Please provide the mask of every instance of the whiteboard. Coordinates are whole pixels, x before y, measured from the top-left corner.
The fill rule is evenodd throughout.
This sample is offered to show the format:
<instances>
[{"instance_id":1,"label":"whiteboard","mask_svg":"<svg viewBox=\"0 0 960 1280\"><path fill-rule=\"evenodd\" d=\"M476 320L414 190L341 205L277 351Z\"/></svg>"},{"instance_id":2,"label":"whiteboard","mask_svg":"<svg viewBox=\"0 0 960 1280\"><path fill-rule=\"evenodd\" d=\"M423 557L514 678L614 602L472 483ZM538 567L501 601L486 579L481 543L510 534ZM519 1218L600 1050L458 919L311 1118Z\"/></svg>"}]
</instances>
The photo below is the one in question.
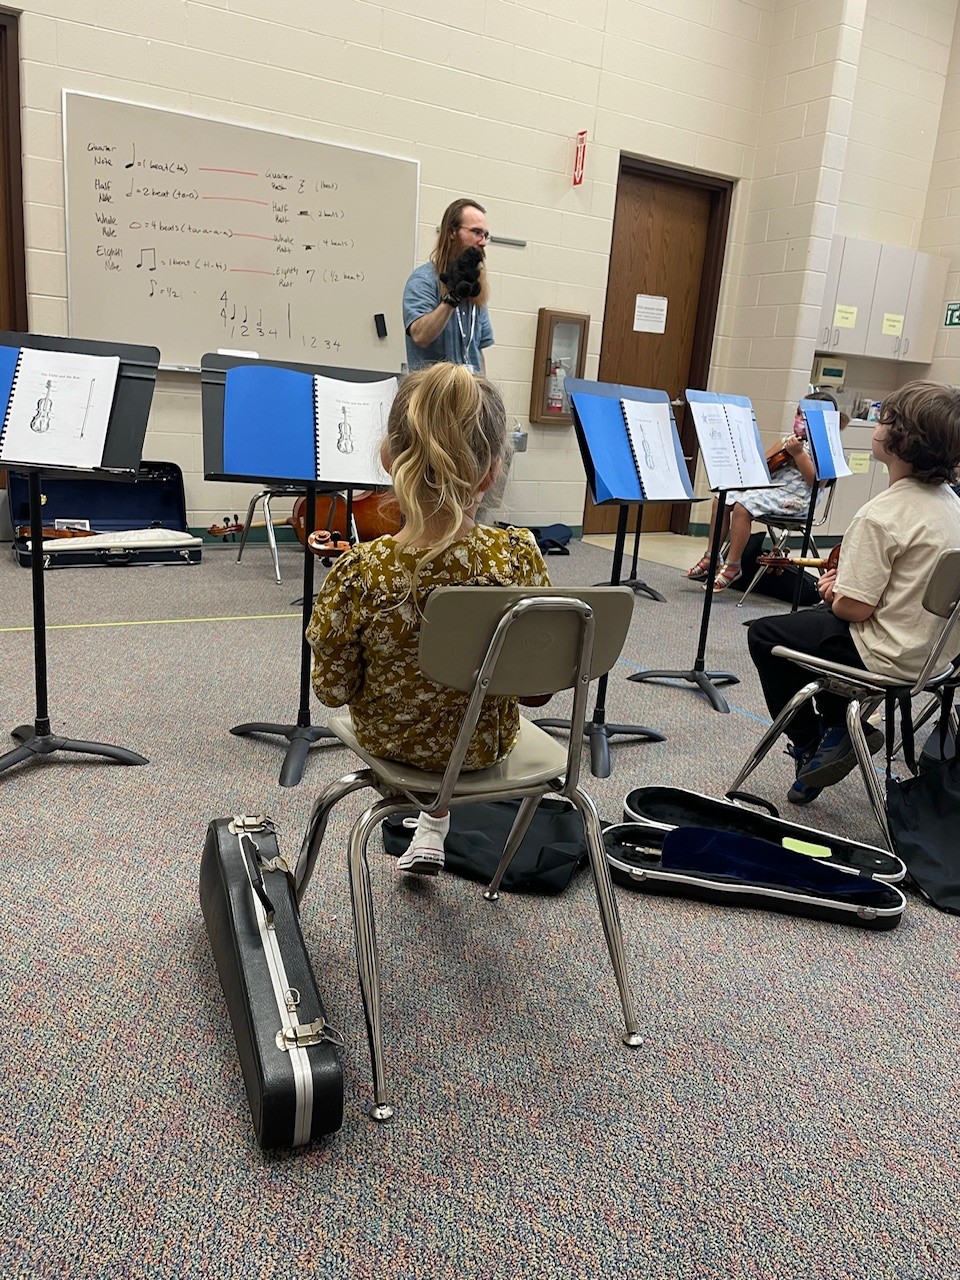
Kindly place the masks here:
<instances>
[{"instance_id":1,"label":"whiteboard","mask_svg":"<svg viewBox=\"0 0 960 1280\"><path fill-rule=\"evenodd\" d=\"M401 308L403 286L415 263L419 168L416 161L65 90L63 110L69 324L71 336L148 343L161 349L161 367L198 368L202 354L224 348L256 352L259 356L364 369L400 369L405 353ZM378 337L376 315L384 318L387 336Z\"/></svg>"}]
</instances>

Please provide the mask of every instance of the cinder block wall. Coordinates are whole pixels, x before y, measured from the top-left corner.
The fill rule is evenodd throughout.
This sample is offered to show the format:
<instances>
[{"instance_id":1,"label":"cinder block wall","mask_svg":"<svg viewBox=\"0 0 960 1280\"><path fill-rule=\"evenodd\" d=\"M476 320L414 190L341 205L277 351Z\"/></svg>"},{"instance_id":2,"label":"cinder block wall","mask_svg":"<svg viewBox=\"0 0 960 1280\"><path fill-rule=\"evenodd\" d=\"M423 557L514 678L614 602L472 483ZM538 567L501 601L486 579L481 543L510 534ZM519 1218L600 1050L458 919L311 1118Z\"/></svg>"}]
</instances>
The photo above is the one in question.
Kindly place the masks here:
<instances>
[{"instance_id":1,"label":"cinder block wall","mask_svg":"<svg viewBox=\"0 0 960 1280\"><path fill-rule=\"evenodd\" d=\"M154 0L148 5L132 0L23 0L21 26L24 170L31 328L65 334L67 318L60 91L69 88L415 157L421 165L419 260L429 254L441 210L455 195L474 194L485 206L495 232L526 241L526 248L494 247L490 255L496 344L487 361L511 412L526 428L537 309L557 306L592 315L587 376L596 376L619 157L628 154L732 178L737 182L710 386L751 394L765 435L774 439L809 376L831 234L836 232L948 252L960 270L960 233L952 230L960 191L957 66L950 62L958 0L650 0L609 0L591 7L580 0L382 0ZM245 507L251 488L203 482L198 378L173 372L160 377L145 455L177 461L186 474L190 522L203 527ZM528 452L515 458L503 515L520 522L581 521L584 482L572 430L533 426ZM571 186L574 135L589 130L585 183Z\"/></svg>"}]
</instances>

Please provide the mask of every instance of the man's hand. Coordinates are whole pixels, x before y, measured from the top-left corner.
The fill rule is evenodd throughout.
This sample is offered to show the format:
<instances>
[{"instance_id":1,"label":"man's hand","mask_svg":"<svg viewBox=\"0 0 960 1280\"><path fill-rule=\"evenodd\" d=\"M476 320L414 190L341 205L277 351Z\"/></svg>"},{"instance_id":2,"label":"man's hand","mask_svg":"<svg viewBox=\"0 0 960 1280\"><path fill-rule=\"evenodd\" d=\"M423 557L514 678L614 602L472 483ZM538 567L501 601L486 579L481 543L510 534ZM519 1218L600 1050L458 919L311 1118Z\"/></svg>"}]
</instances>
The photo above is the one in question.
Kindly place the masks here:
<instances>
[{"instance_id":1,"label":"man's hand","mask_svg":"<svg viewBox=\"0 0 960 1280\"><path fill-rule=\"evenodd\" d=\"M440 279L448 288L447 298L458 301L478 296L481 289L479 277L484 254L479 248L471 246L466 249L451 265L448 271L440 275Z\"/></svg>"},{"instance_id":2,"label":"man's hand","mask_svg":"<svg viewBox=\"0 0 960 1280\"><path fill-rule=\"evenodd\" d=\"M822 573L817 583L817 590L821 598L828 606L832 606L835 594L835 586L838 572L834 569Z\"/></svg>"}]
</instances>

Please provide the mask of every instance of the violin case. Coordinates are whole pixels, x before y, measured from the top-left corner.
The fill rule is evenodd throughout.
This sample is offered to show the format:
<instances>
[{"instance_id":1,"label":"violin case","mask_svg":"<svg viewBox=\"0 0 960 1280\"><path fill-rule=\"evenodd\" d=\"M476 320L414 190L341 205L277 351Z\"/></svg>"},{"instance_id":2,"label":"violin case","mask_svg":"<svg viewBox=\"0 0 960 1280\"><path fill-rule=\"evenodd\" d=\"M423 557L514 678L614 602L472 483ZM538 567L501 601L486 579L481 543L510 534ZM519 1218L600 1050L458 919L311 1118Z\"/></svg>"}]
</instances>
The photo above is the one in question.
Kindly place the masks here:
<instances>
[{"instance_id":1,"label":"violin case","mask_svg":"<svg viewBox=\"0 0 960 1280\"><path fill-rule=\"evenodd\" d=\"M756 907L878 930L892 929L900 922L906 899L897 885L906 876L903 861L887 851L780 819L773 807L751 797L749 801L770 808L770 813L757 813L727 799L718 799L674 787L650 786L632 790L624 801L624 822L605 829L604 840L613 879L621 885L640 890L691 897L719 904Z\"/></svg>"},{"instance_id":2,"label":"violin case","mask_svg":"<svg viewBox=\"0 0 960 1280\"><path fill-rule=\"evenodd\" d=\"M342 1037L328 1023L302 935L291 869L280 854L274 824L263 815L240 815L211 821L207 830L199 877L200 903L234 1034L256 1136L263 1149L294 1148L340 1129L343 1118Z\"/></svg>"},{"instance_id":3,"label":"violin case","mask_svg":"<svg viewBox=\"0 0 960 1280\"><path fill-rule=\"evenodd\" d=\"M191 535L187 526L183 475L176 463L142 461L135 481L107 479L49 471L41 474L43 524L49 529L58 520L86 520L92 532L106 536L93 538L77 537L48 540L43 550L44 568L117 567L152 565L195 565L201 562L202 540ZM14 532L13 553L19 565L30 568L32 556L29 533L24 527L30 525L28 475L10 469L7 476L9 513Z\"/></svg>"}]
</instances>

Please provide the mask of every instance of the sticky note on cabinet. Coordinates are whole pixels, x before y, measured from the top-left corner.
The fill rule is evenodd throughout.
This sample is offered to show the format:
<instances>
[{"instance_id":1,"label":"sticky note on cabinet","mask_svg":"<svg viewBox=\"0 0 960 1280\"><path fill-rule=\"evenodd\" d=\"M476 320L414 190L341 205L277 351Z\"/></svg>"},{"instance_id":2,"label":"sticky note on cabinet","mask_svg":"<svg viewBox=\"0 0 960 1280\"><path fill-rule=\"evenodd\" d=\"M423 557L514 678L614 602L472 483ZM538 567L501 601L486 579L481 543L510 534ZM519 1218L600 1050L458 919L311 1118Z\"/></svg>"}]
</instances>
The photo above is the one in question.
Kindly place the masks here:
<instances>
[{"instance_id":1,"label":"sticky note on cabinet","mask_svg":"<svg viewBox=\"0 0 960 1280\"><path fill-rule=\"evenodd\" d=\"M838 328L856 328L858 309L856 306L837 304L835 308L834 321L834 326Z\"/></svg>"},{"instance_id":2,"label":"sticky note on cabinet","mask_svg":"<svg viewBox=\"0 0 960 1280\"><path fill-rule=\"evenodd\" d=\"M882 324L882 334L885 336L902 336L904 321L904 315L892 313L884 313Z\"/></svg>"},{"instance_id":3,"label":"sticky note on cabinet","mask_svg":"<svg viewBox=\"0 0 960 1280\"><path fill-rule=\"evenodd\" d=\"M832 856L832 850L828 847L821 844L798 839L790 836L784 836L781 842L784 848L816 858L828 858Z\"/></svg>"}]
</instances>

